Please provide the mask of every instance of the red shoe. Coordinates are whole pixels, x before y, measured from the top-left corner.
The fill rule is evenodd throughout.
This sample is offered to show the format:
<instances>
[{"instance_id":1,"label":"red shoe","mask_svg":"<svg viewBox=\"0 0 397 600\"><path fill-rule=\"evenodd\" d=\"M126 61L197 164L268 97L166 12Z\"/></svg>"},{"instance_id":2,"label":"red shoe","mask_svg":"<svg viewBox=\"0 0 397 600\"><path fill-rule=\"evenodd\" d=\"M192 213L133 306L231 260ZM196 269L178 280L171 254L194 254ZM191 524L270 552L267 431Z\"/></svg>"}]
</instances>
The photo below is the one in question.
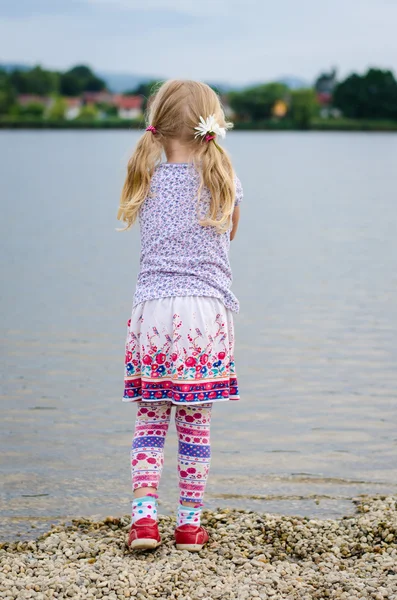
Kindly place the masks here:
<instances>
[{"instance_id":1,"label":"red shoe","mask_svg":"<svg viewBox=\"0 0 397 600\"><path fill-rule=\"evenodd\" d=\"M158 529L158 525L155 520L147 517L144 517L132 524L130 530L127 543L130 549L138 550L153 549L160 545L161 539Z\"/></svg>"},{"instance_id":2,"label":"red shoe","mask_svg":"<svg viewBox=\"0 0 397 600\"><path fill-rule=\"evenodd\" d=\"M202 527L198 527L190 524L186 524L176 528L175 532L176 548L179 550L187 550L193 552L197 552L201 550L205 543L207 543L209 538L207 531Z\"/></svg>"}]
</instances>

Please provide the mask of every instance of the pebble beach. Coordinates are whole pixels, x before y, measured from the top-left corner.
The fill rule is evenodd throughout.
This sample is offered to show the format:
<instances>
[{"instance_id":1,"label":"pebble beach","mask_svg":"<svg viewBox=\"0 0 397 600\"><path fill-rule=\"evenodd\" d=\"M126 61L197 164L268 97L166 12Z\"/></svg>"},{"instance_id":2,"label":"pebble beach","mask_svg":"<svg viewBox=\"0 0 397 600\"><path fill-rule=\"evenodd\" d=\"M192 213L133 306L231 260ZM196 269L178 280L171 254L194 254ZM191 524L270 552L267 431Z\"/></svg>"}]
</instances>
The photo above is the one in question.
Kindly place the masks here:
<instances>
[{"instance_id":1,"label":"pebble beach","mask_svg":"<svg viewBox=\"0 0 397 600\"><path fill-rule=\"evenodd\" d=\"M364 496L353 499L357 513L337 520L324 520L266 514L243 510L222 510L204 513L203 523L211 534L209 544L198 554L176 550L173 541L174 518L166 517L159 519L163 543L156 551L131 553L125 544L130 520L128 516L120 518L109 517L99 522L86 519L76 519L62 526L55 526L37 540L5 542L0 545L0 597L6 600L84 599L112 600L130 598L139 600L160 599L201 600L229 599L234 600L269 599L304 600L336 598L350 600L364 598L397 600L397 496Z\"/></svg>"}]
</instances>

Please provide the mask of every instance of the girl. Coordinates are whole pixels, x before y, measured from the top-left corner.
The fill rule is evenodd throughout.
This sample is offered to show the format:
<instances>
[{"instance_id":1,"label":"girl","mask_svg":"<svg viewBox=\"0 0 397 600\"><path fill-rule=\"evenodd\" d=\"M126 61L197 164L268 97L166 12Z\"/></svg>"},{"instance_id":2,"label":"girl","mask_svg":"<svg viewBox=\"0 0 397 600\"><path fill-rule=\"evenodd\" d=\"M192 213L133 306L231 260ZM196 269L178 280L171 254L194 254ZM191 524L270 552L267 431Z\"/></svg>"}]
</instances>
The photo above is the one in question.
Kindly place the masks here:
<instances>
[{"instance_id":1,"label":"girl","mask_svg":"<svg viewBox=\"0 0 397 600\"><path fill-rule=\"evenodd\" d=\"M235 235L239 218L239 204L242 198L241 184L234 174L230 159L217 142L232 125L227 123L217 95L209 86L199 82L171 80L163 84L149 103L149 125L141 138L131 159L122 193L118 216L129 228L139 216L141 235L140 270L127 334L124 402L139 402L131 454L132 482L133 486L132 521L128 542L129 547L135 549L155 548L161 543L157 525L157 493L164 459L163 450L171 415L172 405L176 405L175 420L179 443L178 464L180 497L175 534L177 548L198 552L208 540L207 532L200 525L200 516L210 460L210 429L212 405L217 402L239 399L233 354L234 342L232 311L239 311L238 301L230 290L232 278L228 255L230 241ZM160 162L164 152L168 162Z\"/></svg>"}]
</instances>

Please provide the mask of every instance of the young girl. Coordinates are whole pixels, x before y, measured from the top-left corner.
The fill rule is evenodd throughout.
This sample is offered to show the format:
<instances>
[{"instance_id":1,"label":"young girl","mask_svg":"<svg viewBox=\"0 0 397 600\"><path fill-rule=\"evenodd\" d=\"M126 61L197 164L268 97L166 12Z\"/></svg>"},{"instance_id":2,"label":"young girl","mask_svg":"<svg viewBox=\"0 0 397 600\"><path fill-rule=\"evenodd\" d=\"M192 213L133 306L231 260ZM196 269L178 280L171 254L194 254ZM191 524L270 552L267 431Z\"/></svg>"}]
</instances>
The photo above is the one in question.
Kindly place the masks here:
<instances>
[{"instance_id":1,"label":"young girl","mask_svg":"<svg viewBox=\"0 0 397 600\"><path fill-rule=\"evenodd\" d=\"M210 434L211 412L213 403L239 399L233 354L234 340L232 312L239 309L238 301L230 290L232 278L228 255L230 241L235 235L239 218L239 204L242 198L241 184L234 174L230 159L218 142L232 124L227 123L217 95L209 86L199 82L171 80L163 84L149 103L149 124L129 162L118 215L130 227L139 216L141 235L140 271L127 333L124 402L139 402L131 453L132 481L134 496L128 546L133 549L155 548L161 543L157 525L157 493L164 459L163 448L170 421L172 405L176 405L175 420L179 443L178 466L180 497L175 534L177 548L198 552L208 540L207 532L200 525L200 516L210 460ZM164 152L168 162L160 162Z\"/></svg>"}]
</instances>

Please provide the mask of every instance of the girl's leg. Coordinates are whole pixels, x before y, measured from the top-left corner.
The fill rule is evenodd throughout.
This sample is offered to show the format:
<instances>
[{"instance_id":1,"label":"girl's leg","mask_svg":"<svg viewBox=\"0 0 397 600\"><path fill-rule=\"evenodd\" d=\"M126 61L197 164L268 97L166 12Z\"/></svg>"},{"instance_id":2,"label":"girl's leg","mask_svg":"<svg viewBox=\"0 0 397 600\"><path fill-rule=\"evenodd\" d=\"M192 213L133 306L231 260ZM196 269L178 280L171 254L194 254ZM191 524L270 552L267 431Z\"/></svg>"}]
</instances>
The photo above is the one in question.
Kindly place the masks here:
<instances>
[{"instance_id":1,"label":"girl's leg","mask_svg":"<svg viewBox=\"0 0 397 600\"><path fill-rule=\"evenodd\" d=\"M168 401L160 401L156 402L143 402L139 404L136 418L135 429L131 450L131 462L132 484L135 499L133 503L133 522L144 517L157 518L156 494L160 481L164 458L164 444L170 421L172 403Z\"/></svg>"},{"instance_id":2,"label":"girl's leg","mask_svg":"<svg viewBox=\"0 0 397 600\"><path fill-rule=\"evenodd\" d=\"M178 459L178 465L180 500L177 523L178 527L185 524L200 525L200 514L209 470L211 454L210 443L210 430L212 403L193 406L185 405L177 407L175 417L176 426L179 444Z\"/></svg>"}]
</instances>

